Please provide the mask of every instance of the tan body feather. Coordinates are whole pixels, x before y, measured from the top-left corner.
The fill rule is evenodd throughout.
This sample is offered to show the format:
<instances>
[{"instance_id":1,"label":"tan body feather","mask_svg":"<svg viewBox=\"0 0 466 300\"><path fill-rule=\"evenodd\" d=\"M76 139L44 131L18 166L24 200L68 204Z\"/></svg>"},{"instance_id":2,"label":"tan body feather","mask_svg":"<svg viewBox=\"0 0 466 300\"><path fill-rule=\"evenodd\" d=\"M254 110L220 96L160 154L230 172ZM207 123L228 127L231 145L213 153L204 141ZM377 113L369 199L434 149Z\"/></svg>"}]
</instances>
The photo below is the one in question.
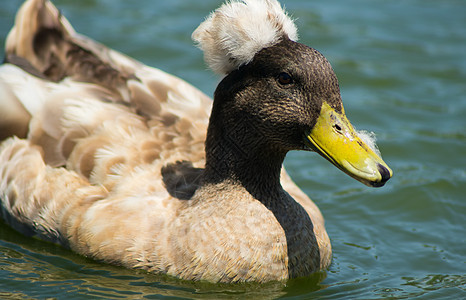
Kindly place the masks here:
<instances>
[{"instance_id":1,"label":"tan body feather","mask_svg":"<svg viewBox=\"0 0 466 300\"><path fill-rule=\"evenodd\" d=\"M199 186L198 177L205 163L204 145L211 106L210 98L180 79L146 66L74 33L71 27L48 1L30 0L20 12L15 26L8 38L7 51L11 61L18 61L17 57L27 60L37 72L49 74L49 80L37 78L11 65L0 66L0 88L6 97L2 103L10 103L15 115L15 121L1 120L0 129L5 136L17 135L24 138L24 128L29 127L27 139L9 138L2 143L0 150L0 188L4 219L22 232L64 245L81 254L111 263L177 276L181 278L228 282L253 280L258 281L280 280L305 275L329 265L331 254L330 244L320 211L283 171L281 182L288 194L283 193L281 207L266 207L243 188L230 182ZM61 31L63 51L42 45L51 56L40 56L31 46L33 38L44 26ZM21 90L36 88L31 94L23 95ZM35 100L39 102L32 106L26 103ZM19 128L5 132L14 125ZM32 100L34 94L42 96Z\"/></svg>"}]
</instances>

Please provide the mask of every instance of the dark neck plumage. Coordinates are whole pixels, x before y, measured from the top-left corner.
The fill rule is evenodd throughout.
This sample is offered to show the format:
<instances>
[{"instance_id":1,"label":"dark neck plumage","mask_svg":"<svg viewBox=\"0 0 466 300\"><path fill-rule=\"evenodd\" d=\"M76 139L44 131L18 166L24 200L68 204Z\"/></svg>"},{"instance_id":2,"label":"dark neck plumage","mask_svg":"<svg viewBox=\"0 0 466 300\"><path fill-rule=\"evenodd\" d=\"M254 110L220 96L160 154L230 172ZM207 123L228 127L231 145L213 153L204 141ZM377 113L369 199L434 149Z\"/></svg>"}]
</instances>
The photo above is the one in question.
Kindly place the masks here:
<instances>
[{"instance_id":1,"label":"dark neck plumage","mask_svg":"<svg viewBox=\"0 0 466 300\"><path fill-rule=\"evenodd\" d=\"M227 180L241 185L252 195L257 199L264 202L280 197L282 190L280 183L280 171L286 152L275 147L269 141L267 136L251 115L241 110L235 109L232 100L219 98L223 94L216 93L206 139L206 165L203 179L205 183L218 183Z\"/></svg>"}]
</instances>

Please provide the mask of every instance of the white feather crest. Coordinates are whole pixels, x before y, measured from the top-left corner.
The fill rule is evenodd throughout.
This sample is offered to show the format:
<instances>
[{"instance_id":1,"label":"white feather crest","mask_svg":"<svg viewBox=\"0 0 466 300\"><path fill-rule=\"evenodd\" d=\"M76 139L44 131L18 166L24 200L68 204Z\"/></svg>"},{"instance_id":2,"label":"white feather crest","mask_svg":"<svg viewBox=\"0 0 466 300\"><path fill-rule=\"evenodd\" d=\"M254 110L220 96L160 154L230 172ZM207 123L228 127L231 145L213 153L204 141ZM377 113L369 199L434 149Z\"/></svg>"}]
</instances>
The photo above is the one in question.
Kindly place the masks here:
<instances>
[{"instance_id":1,"label":"white feather crest","mask_svg":"<svg viewBox=\"0 0 466 300\"><path fill-rule=\"evenodd\" d=\"M278 43L283 36L287 36L291 40L297 41L298 38L297 29L293 21L282 8L278 0L233 0L224 4L210 15L193 33L192 38L204 52L205 61L214 72L222 74L227 74L252 60L256 53L262 49Z\"/></svg>"}]
</instances>

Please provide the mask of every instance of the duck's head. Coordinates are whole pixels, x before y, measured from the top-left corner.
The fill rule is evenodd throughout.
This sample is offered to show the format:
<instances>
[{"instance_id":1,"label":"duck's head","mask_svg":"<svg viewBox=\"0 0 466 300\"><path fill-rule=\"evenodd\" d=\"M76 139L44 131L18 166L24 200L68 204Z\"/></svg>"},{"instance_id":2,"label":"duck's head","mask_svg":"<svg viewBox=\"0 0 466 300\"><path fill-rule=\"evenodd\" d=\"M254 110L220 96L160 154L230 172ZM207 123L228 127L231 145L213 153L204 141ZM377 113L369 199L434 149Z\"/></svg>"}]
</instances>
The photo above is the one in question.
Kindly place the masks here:
<instances>
[{"instance_id":1,"label":"duck's head","mask_svg":"<svg viewBox=\"0 0 466 300\"><path fill-rule=\"evenodd\" d=\"M302 150L315 151L353 178L369 186L380 187L392 176L392 171L381 158L374 144L356 131L346 117L342 102L337 78L330 64L323 55L314 49L297 42L297 34L295 25L276 0L247 0L245 1L234 1L224 5L216 11L194 32L193 37L204 51L207 63L214 71L226 75L217 89L215 97L223 102L221 106L227 106L229 111L234 111L231 115L246 117L252 124L277 151Z\"/></svg>"}]
</instances>

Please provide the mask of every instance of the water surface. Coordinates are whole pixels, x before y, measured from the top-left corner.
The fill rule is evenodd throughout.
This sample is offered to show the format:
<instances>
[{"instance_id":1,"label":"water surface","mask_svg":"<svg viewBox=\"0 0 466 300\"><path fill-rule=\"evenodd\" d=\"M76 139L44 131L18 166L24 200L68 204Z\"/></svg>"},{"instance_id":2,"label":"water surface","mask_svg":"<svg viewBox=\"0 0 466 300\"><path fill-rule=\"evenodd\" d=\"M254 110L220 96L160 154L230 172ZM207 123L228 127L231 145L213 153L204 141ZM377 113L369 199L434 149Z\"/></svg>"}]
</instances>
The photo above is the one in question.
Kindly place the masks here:
<instances>
[{"instance_id":1,"label":"water surface","mask_svg":"<svg viewBox=\"0 0 466 300\"><path fill-rule=\"evenodd\" d=\"M466 2L461 0L426 0L390 1L374 0L332 1L285 0L284 4L297 21L301 41L321 51L331 62L339 78L343 100L348 117L357 128L377 132L379 149L395 174L385 187L378 189L368 188L353 180L314 153L296 152L288 154L285 164L292 177L319 206L324 214L334 253L333 263L328 271L284 283L227 285L186 282L167 277L102 264L82 257L60 247L20 235L0 222L0 298L38 298L55 297L60 299L105 298L195 298L218 299L241 298L338 299L377 299L382 298L455 299L466 298L466 56ZM206 68L202 60L202 53L192 45L190 34L207 14L219 5L219 0L191 1L55 0L56 4L79 32L85 34L146 63L181 77L211 96L219 79ZM21 1L8 0L0 6L0 41L2 45Z\"/></svg>"}]
</instances>

